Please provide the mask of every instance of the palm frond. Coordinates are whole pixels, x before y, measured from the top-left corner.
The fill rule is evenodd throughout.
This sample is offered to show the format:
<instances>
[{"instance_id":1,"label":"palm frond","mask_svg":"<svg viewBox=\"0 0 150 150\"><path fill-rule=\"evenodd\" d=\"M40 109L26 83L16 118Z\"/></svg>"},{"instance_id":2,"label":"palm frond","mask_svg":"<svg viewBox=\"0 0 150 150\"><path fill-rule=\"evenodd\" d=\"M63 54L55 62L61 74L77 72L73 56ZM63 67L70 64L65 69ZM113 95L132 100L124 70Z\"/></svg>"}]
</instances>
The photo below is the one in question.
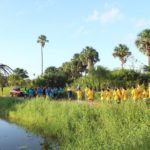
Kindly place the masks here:
<instances>
[{"instance_id":1,"label":"palm frond","mask_svg":"<svg viewBox=\"0 0 150 150\"><path fill-rule=\"evenodd\" d=\"M4 75L5 76L6 76L12 73L13 71L10 67L4 64L0 64L0 73Z\"/></svg>"}]
</instances>

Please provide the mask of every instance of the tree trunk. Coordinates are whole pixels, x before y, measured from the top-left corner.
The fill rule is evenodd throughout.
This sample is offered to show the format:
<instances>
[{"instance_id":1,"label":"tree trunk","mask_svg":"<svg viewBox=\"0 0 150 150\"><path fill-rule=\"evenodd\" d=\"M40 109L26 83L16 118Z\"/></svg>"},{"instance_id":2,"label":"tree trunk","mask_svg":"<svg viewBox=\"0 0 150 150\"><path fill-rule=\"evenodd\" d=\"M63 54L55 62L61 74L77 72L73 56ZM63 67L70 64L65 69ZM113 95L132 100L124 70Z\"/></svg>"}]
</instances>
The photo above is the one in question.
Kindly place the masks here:
<instances>
[{"instance_id":1,"label":"tree trunk","mask_svg":"<svg viewBox=\"0 0 150 150\"><path fill-rule=\"evenodd\" d=\"M92 70L93 68L93 63L91 59L88 59L87 66L88 72Z\"/></svg>"},{"instance_id":2,"label":"tree trunk","mask_svg":"<svg viewBox=\"0 0 150 150\"><path fill-rule=\"evenodd\" d=\"M41 75L43 75L43 47L41 45Z\"/></svg>"}]
</instances>

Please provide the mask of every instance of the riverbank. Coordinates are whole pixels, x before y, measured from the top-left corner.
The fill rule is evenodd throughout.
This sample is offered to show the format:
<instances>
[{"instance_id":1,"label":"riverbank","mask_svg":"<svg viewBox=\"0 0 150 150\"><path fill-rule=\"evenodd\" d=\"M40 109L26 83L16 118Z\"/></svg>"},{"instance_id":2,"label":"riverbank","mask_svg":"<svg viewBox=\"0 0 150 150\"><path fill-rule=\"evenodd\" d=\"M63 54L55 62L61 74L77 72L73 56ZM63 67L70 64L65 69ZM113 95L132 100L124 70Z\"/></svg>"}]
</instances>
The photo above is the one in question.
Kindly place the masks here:
<instances>
[{"instance_id":1,"label":"riverbank","mask_svg":"<svg viewBox=\"0 0 150 150\"><path fill-rule=\"evenodd\" d=\"M90 149L94 150L101 149L150 149L150 112L147 108L145 102L140 102L134 103L133 101L129 101L121 104L114 104L102 103L90 105L85 102L79 103L75 102L61 101L57 102L53 101L49 101L44 99L22 100L22 101L14 99L8 98L0 98L0 113L6 116L11 120L35 133L37 133L45 137L50 137L57 140L60 145L60 149Z\"/></svg>"}]
</instances>

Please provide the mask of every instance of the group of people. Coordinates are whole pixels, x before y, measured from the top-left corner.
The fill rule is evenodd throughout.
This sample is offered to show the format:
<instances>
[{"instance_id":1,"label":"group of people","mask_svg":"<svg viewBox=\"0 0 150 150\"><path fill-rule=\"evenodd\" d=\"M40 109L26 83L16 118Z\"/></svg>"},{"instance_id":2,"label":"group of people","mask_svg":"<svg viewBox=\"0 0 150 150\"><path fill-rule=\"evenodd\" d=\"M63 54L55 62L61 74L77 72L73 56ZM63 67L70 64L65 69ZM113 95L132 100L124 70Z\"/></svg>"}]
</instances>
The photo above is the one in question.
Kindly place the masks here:
<instances>
[{"instance_id":1,"label":"group of people","mask_svg":"<svg viewBox=\"0 0 150 150\"><path fill-rule=\"evenodd\" d=\"M50 99L66 98L66 95L70 100L75 99L79 100L77 101L84 100L88 100L89 102L93 102L95 97L95 92L96 93L92 88L93 87L88 87L88 86L84 89L79 86L74 90L72 90L71 87L66 88L66 90L61 87L52 87L54 88L47 87L29 88L24 90L25 96L30 98L36 96L40 97L42 96L47 98ZM101 101L106 101L110 102L111 101L115 101L119 102L124 101L130 99L135 101L137 100L141 100L146 99L150 97L150 86L147 88L146 89L143 85L139 85L138 83L138 85L131 88L126 89L125 87L117 88L109 88L101 89L97 94L96 98L97 98Z\"/></svg>"},{"instance_id":2,"label":"group of people","mask_svg":"<svg viewBox=\"0 0 150 150\"><path fill-rule=\"evenodd\" d=\"M23 90L25 98L26 97L27 97L31 98L36 96L41 97L46 97L50 99L51 98L57 99L58 98L62 98L63 94L63 89L62 87L56 88L58 87L49 88L51 87L39 87L35 88L28 88L28 89L26 88Z\"/></svg>"},{"instance_id":3,"label":"group of people","mask_svg":"<svg viewBox=\"0 0 150 150\"><path fill-rule=\"evenodd\" d=\"M150 86L147 88L146 89L143 85L139 85L138 83L138 85L131 87L133 88L128 89L124 87L116 88L109 88L109 87L105 89L101 89L98 95L99 99L99 100L104 101L108 101L108 102L112 101L116 101L119 102L124 101L130 99L135 101L140 100L146 99L150 97ZM94 99L94 90L91 88L86 87L83 93L80 88L76 91L77 97L78 100L83 99L83 94L84 94L85 99L90 100L88 101L93 101Z\"/></svg>"}]
</instances>

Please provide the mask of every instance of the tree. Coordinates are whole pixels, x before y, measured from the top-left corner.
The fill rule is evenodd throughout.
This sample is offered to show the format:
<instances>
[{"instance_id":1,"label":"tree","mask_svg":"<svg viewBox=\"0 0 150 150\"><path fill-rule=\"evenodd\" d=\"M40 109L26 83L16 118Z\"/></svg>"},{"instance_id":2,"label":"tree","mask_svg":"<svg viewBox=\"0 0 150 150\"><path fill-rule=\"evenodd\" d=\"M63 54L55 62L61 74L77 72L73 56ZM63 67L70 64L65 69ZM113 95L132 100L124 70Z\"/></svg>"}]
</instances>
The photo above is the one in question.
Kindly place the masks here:
<instances>
[{"instance_id":1,"label":"tree","mask_svg":"<svg viewBox=\"0 0 150 150\"><path fill-rule=\"evenodd\" d=\"M0 87L2 88L6 86L7 84L7 77L0 73Z\"/></svg>"},{"instance_id":2,"label":"tree","mask_svg":"<svg viewBox=\"0 0 150 150\"><path fill-rule=\"evenodd\" d=\"M73 71L72 67L71 62L64 62L62 65L62 69L64 73L65 71L65 74L69 77L67 78L71 78L72 80L73 76L72 71Z\"/></svg>"},{"instance_id":3,"label":"tree","mask_svg":"<svg viewBox=\"0 0 150 150\"><path fill-rule=\"evenodd\" d=\"M17 69L13 69L15 70L13 71L15 75L17 75L21 77L22 79L30 77L28 76L28 72L25 70L21 68L15 68Z\"/></svg>"},{"instance_id":4,"label":"tree","mask_svg":"<svg viewBox=\"0 0 150 150\"><path fill-rule=\"evenodd\" d=\"M84 66L85 65L86 65L88 70L89 71L93 69L91 68L93 68L95 63L99 61L99 54L98 53L94 48L90 47L88 47L88 46L84 48L80 54L80 58Z\"/></svg>"},{"instance_id":5,"label":"tree","mask_svg":"<svg viewBox=\"0 0 150 150\"><path fill-rule=\"evenodd\" d=\"M43 49L45 45L46 42L50 42L46 39L48 38L44 35L40 35L38 38L37 43L40 43L41 45L41 75L43 75Z\"/></svg>"},{"instance_id":6,"label":"tree","mask_svg":"<svg viewBox=\"0 0 150 150\"><path fill-rule=\"evenodd\" d=\"M51 73L57 73L58 71L58 70L55 66L51 66L47 68L46 68L44 72L45 75Z\"/></svg>"},{"instance_id":7,"label":"tree","mask_svg":"<svg viewBox=\"0 0 150 150\"><path fill-rule=\"evenodd\" d=\"M140 33L139 33L137 38L135 42L135 44L140 51L145 54L148 58L148 65L150 68L150 29L146 29L144 30Z\"/></svg>"},{"instance_id":8,"label":"tree","mask_svg":"<svg viewBox=\"0 0 150 150\"><path fill-rule=\"evenodd\" d=\"M18 75L12 74L8 76L8 82L9 86L20 86L20 81L23 79Z\"/></svg>"},{"instance_id":9,"label":"tree","mask_svg":"<svg viewBox=\"0 0 150 150\"><path fill-rule=\"evenodd\" d=\"M98 90L99 89L109 81L111 76L110 70L109 70L106 68L102 66L97 66L95 70L94 68L93 71L91 73L91 78L93 78L93 82L95 82L95 86Z\"/></svg>"},{"instance_id":10,"label":"tree","mask_svg":"<svg viewBox=\"0 0 150 150\"><path fill-rule=\"evenodd\" d=\"M123 44L118 44L120 45L116 46L112 55L116 58L117 57L120 59L121 63L121 67L123 70L123 66L126 62L128 58L131 54L131 52L130 52L128 47L127 46Z\"/></svg>"},{"instance_id":11,"label":"tree","mask_svg":"<svg viewBox=\"0 0 150 150\"><path fill-rule=\"evenodd\" d=\"M76 53L77 54L74 54L73 58L71 60L71 68L73 75L74 79L76 79L80 77L82 72L83 72L85 68L84 67L82 64L82 62L80 58L80 54Z\"/></svg>"},{"instance_id":12,"label":"tree","mask_svg":"<svg viewBox=\"0 0 150 150\"><path fill-rule=\"evenodd\" d=\"M0 73L4 75L10 75L8 74L12 73L13 70L8 66L4 64L0 64Z\"/></svg>"}]
</instances>

